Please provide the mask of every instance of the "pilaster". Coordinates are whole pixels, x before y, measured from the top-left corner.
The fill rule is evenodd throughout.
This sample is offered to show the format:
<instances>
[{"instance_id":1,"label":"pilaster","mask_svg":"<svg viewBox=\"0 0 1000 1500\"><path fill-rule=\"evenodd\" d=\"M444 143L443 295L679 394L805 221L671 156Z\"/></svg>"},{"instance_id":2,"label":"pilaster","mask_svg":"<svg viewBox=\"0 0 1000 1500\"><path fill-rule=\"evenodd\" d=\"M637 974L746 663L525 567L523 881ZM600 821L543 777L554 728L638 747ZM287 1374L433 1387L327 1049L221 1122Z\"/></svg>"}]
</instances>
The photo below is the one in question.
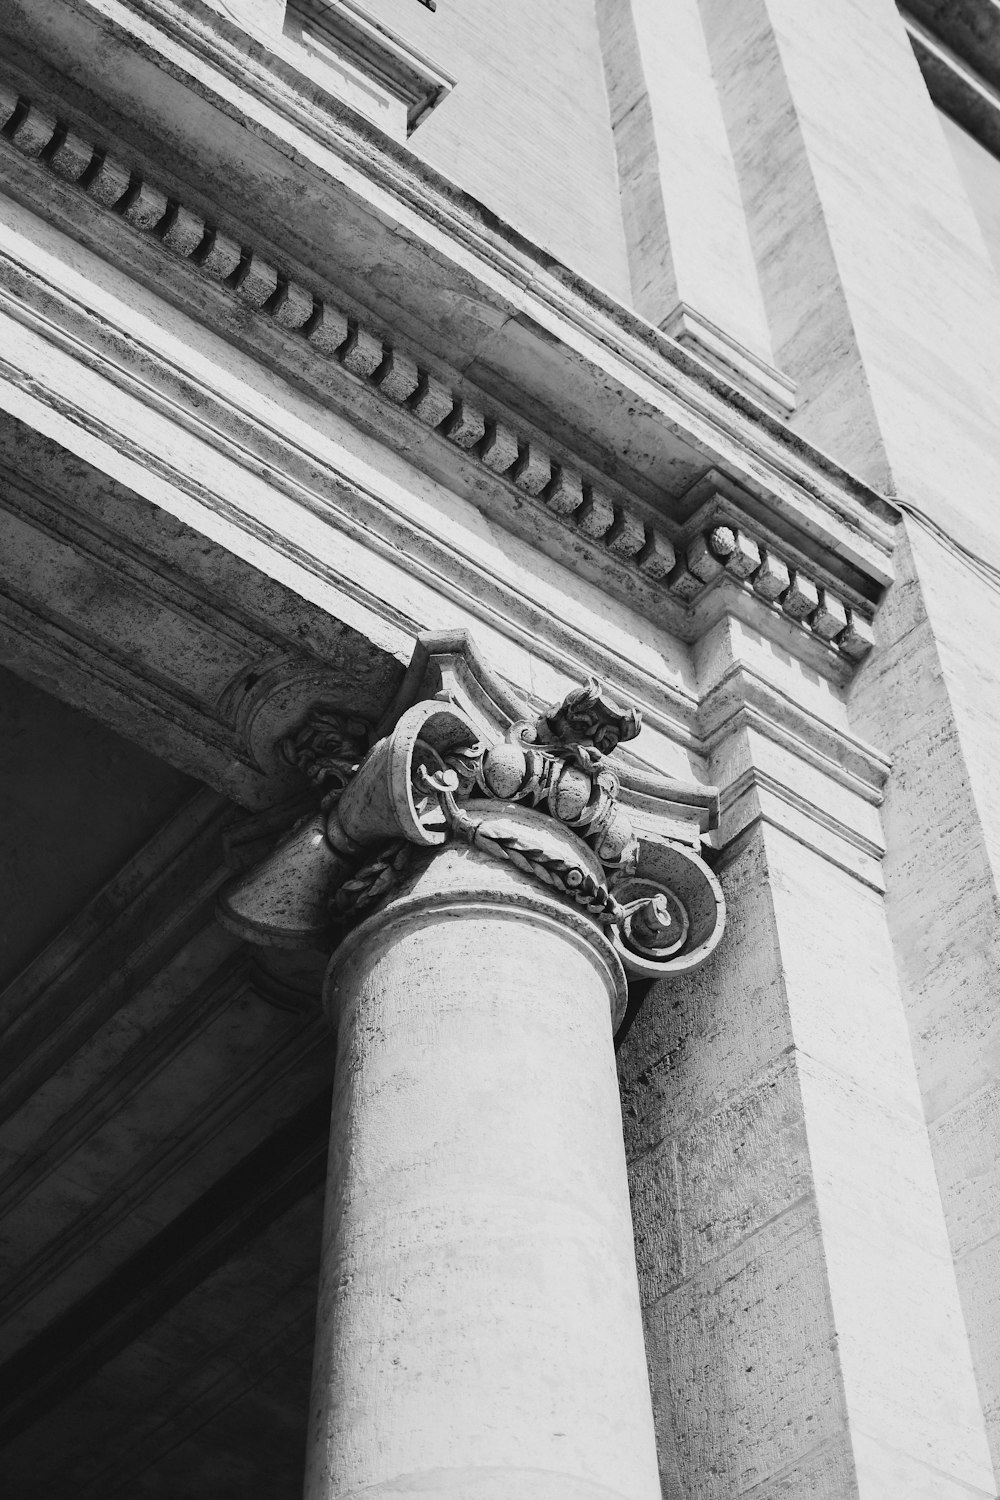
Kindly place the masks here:
<instances>
[{"instance_id":1,"label":"pilaster","mask_svg":"<svg viewBox=\"0 0 1000 1500\"><path fill-rule=\"evenodd\" d=\"M722 796L717 870L728 902L727 941L699 973L652 989L619 1053L639 1265L665 1496L746 1496L758 1500L809 1493L894 1499L993 1495L982 1417L882 891L879 807L890 764L855 736L842 695L829 691L738 619L719 624L699 645L703 731Z\"/></svg>"},{"instance_id":2,"label":"pilaster","mask_svg":"<svg viewBox=\"0 0 1000 1500\"><path fill-rule=\"evenodd\" d=\"M795 385L776 370L736 176L696 0L665 6L650 0L599 0L597 9L617 160L634 305L643 316L733 379L771 409L785 416L795 405Z\"/></svg>"},{"instance_id":3,"label":"pilaster","mask_svg":"<svg viewBox=\"0 0 1000 1500\"><path fill-rule=\"evenodd\" d=\"M705 0L703 10L778 358L801 383L796 428L901 500L907 534L898 551L900 578L879 616L878 646L850 694L853 723L894 759L885 805L887 913L983 1410L991 1433L994 1469L1000 1460L1000 1321L992 1290L1000 1265L995 1185L997 1068L996 986L997 863L1000 840L995 768L998 638L995 573L998 535L991 498L1000 479L996 446L1000 285L895 5L750 0L735 6Z\"/></svg>"}]
</instances>

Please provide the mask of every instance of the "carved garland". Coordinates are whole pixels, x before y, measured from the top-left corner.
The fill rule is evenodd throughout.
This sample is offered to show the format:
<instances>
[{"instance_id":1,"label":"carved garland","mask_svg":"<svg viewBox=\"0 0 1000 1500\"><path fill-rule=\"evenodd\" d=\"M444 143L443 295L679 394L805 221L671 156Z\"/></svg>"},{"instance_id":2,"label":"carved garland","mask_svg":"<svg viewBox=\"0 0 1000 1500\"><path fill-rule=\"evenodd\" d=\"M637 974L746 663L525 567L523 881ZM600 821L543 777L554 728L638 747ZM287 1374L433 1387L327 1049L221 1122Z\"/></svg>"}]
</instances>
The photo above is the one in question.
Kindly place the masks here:
<instances>
[{"instance_id":1,"label":"carved garland","mask_svg":"<svg viewBox=\"0 0 1000 1500\"><path fill-rule=\"evenodd\" d=\"M417 846L404 839L394 842L381 852L378 857L362 867L335 892L332 904L333 916L341 921L355 919L387 898L413 866L419 851Z\"/></svg>"},{"instance_id":2,"label":"carved garland","mask_svg":"<svg viewBox=\"0 0 1000 1500\"><path fill-rule=\"evenodd\" d=\"M452 836L496 858L508 860L521 870L570 897L592 915L604 921L620 923L625 915L623 907L610 893L606 884L597 881L589 870L548 854L519 835L506 834L497 824L486 821L478 822L456 804L453 794L458 782L451 772L426 777L426 784L439 795Z\"/></svg>"}]
</instances>

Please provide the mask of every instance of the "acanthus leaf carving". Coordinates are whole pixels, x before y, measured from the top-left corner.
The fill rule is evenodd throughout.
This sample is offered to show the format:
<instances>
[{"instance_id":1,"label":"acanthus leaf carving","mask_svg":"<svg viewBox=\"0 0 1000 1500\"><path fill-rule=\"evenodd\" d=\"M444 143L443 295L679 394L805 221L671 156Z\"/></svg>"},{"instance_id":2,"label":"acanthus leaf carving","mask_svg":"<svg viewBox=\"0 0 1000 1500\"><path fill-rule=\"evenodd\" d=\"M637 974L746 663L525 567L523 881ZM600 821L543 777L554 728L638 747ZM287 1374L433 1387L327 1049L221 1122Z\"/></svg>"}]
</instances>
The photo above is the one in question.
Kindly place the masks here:
<instances>
[{"instance_id":1,"label":"acanthus leaf carving","mask_svg":"<svg viewBox=\"0 0 1000 1500\"><path fill-rule=\"evenodd\" d=\"M295 732L284 737L280 746L282 758L301 772L326 795L341 793L357 770L366 752L368 744L368 725L364 720L346 716L333 706L321 704L312 709L306 720Z\"/></svg>"}]
</instances>

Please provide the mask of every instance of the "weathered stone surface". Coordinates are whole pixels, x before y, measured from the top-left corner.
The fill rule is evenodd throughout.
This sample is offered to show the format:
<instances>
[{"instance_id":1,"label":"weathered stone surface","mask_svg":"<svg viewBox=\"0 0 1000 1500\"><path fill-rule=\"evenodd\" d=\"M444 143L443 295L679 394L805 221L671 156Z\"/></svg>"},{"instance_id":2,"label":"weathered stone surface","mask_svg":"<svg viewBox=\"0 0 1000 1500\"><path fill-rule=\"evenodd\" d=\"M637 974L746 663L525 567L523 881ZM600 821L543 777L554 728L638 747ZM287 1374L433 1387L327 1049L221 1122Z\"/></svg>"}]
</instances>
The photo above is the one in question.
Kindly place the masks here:
<instances>
[{"instance_id":1,"label":"weathered stone surface","mask_svg":"<svg viewBox=\"0 0 1000 1500\"><path fill-rule=\"evenodd\" d=\"M236 292L240 299L255 308L261 308L276 292L278 284L278 273L275 267L265 260L253 250L242 257L238 272L234 273L234 284Z\"/></svg>"},{"instance_id":2,"label":"weathered stone surface","mask_svg":"<svg viewBox=\"0 0 1000 1500\"><path fill-rule=\"evenodd\" d=\"M121 211L124 218L137 229L151 229L158 225L167 213L168 201L165 194L151 184L140 181L134 191L130 192Z\"/></svg>"},{"instance_id":3,"label":"weathered stone surface","mask_svg":"<svg viewBox=\"0 0 1000 1500\"><path fill-rule=\"evenodd\" d=\"M394 401L400 403L406 401L416 390L419 384L420 376L415 362L396 350L389 350L375 377L376 383L381 391Z\"/></svg>"},{"instance_id":4,"label":"weathered stone surface","mask_svg":"<svg viewBox=\"0 0 1000 1500\"><path fill-rule=\"evenodd\" d=\"M517 486L530 494L540 494L551 480L552 466L548 455L532 442L527 442L522 447L521 454L512 472L512 477Z\"/></svg>"},{"instance_id":5,"label":"weathered stone surface","mask_svg":"<svg viewBox=\"0 0 1000 1500\"><path fill-rule=\"evenodd\" d=\"M614 507L609 498L600 491L587 486L585 492L583 504L574 514L575 524L588 536L595 539L604 537L614 521Z\"/></svg>"},{"instance_id":6,"label":"weathered stone surface","mask_svg":"<svg viewBox=\"0 0 1000 1500\"><path fill-rule=\"evenodd\" d=\"M495 26L496 15L484 8L442 27L443 5L432 15L421 3L401 7L396 0L372 0L368 13L461 81L445 103L410 139L411 150L561 261L625 302L630 296L629 268L621 219L619 183L608 118L600 36L594 13L567 12L561 4L542 10L526 5L509 33ZM566 47L567 25L574 25L572 46Z\"/></svg>"},{"instance_id":7,"label":"weathered stone surface","mask_svg":"<svg viewBox=\"0 0 1000 1500\"><path fill-rule=\"evenodd\" d=\"M782 599L782 608L786 614L795 619L802 620L807 619L819 606L819 593L816 584L809 578L793 567L790 571L790 584Z\"/></svg>"},{"instance_id":8,"label":"weathered stone surface","mask_svg":"<svg viewBox=\"0 0 1000 1500\"><path fill-rule=\"evenodd\" d=\"M622 1497L659 1496L608 1018L616 959L587 918L548 920L553 900L530 876L483 856L452 849L441 854L350 940L332 968L327 994L340 1035L307 1496L346 1492L444 1473L467 1494L490 1495L498 1484L537 1497L589 1488ZM444 923L434 913L445 897L456 915ZM517 1371L516 1379L497 1379L502 1366ZM443 1291L450 1313L438 1316ZM400 1197L401 1173L412 1187Z\"/></svg>"},{"instance_id":9,"label":"weathered stone surface","mask_svg":"<svg viewBox=\"0 0 1000 1500\"><path fill-rule=\"evenodd\" d=\"M768 548L761 548L761 564L753 577L753 585L754 591L770 601L779 600L789 587L791 581L788 566Z\"/></svg>"},{"instance_id":10,"label":"weathered stone surface","mask_svg":"<svg viewBox=\"0 0 1000 1500\"><path fill-rule=\"evenodd\" d=\"M241 246L234 240L217 229L212 232L211 240L205 253L200 259L199 263L208 273L221 279L226 279L236 271L239 266L242 256Z\"/></svg>"},{"instance_id":11,"label":"weathered stone surface","mask_svg":"<svg viewBox=\"0 0 1000 1500\"><path fill-rule=\"evenodd\" d=\"M110 155L105 155L96 174L90 182L87 190L90 196L109 207L118 203L129 187L130 175L126 167Z\"/></svg>"},{"instance_id":12,"label":"weathered stone surface","mask_svg":"<svg viewBox=\"0 0 1000 1500\"><path fill-rule=\"evenodd\" d=\"M485 418L481 410L473 403L461 397L456 404L452 415L442 427L443 434L459 447L468 449L476 446L484 436L486 427Z\"/></svg>"},{"instance_id":13,"label":"weathered stone surface","mask_svg":"<svg viewBox=\"0 0 1000 1500\"><path fill-rule=\"evenodd\" d=\"M94 148L92 144L72 130L66 130L60 143L49 157L49 166L60 176L69 181L78 181L90 166L94 156Z\"/></svg>"},{"instance_id":14,"label":"weathered stone surface","mask_svg":"<svg viewBox=\"0 0 1000 1500\"><path fill-rule=\"evenodd\" d=\"M646 1315L654 1387L673 1414L673 1434L684 1493L707 1500L721 1493L743 1495L808 1458L815 1443L836 1443L843 1433L845 1416L841 1383L830 1345L821 1232L815 1205L808 1199L762 1226L760 1232L693 1276ZM834 1495L829 1457L821 1468L827 1494ZM719 1423L718 1385L726 1389L725 1424ZM844 1474L842 1457L833 1472ZM741 1434L737 1444L730 1439L734 1430ZM841 1495L857 1493L852 1484Z\"/></svg>"},{"instance_id":15,"label":"weathered stone surface","mask_svg":"<svg viewBox=\"0 0 1000 1500\"><path fill-rule=\"evenodd\" d=\"M704 580L699 577L688 568L685 561L678 561L667 580L667 585L671 593L687 604L700 594L705 586Z\"/></svg>"},{"instance_id":16,"label":"weathered stone surface","mask_svg":"<svg viewBox=\"0 0 1000 1500\"><path fill-rule=\"evenodd\" d=\"M333 356L346 341L349 331L346 317L336 308L327 303L320 302L314 304L314 312L304 331L311 345L324 355Z\"/></svg>"},{"instance_id":17,"label":"weathered stone surface","mask_svg":"<svg viewBox=\"0 0 1000 1500\"><path fill-rule=\"evenodd\" d=\"M23 115L17 122L11 132L10 138L23 154L30 157L37 157L51 141L56 131L56 120L52 115L38 104L31 103Z\"/></svg>"},{"instance_id":18,"label":"weathered stone surface","mask_svg":"<svg viewBox=\"0 0 1000 1500\"><path fill-rule=\"evenodd\" d=\"M5 82L0 79L0 128L6 125L13 115L18 106L19 95L16 90Z\"/></svg>"},{"instance_id":19,"label":"weathered stone surface","mask_svg":"<svg viewBox=\"0 0 1000 1500\"><path fill-rule=\"evenodd\" d=\"M682 1490L709 1496L719 1464L728 1464L726 1487L734 1493L782 1494L783 1475L808 1463L830 1493L865 1493L859 1476L845 1492L835 1488L845 1475L832 1453L858 1422L884 1445L910 1453L907 1472L923 1486L939 1471L986 1493L977 1463L977 1401L962 1349L962 1330L925 1131L914 1107L915 1084L884 920L864 888L783 836L766 831L763 840L748 839L727 867L730 961L739 972L705 970L642 1012L620 1055L641 1283L650 1333L653 1386L661 1433L668 1433ZM709 1394L713 1377L722 1378L733 1398L720 1407ZM813 1290L792 1294L785 1276L811 1278ZM821 1433L833 1446L822 1462L810 1455ZM919 1441L909 1414L923 1410ZM883 1000L873 1011L867 1001L877 989ZM934 1317L915 1312L931 1301Z\"/></svg>"},{"instance_id":20,"label":"weathered stone surface","mask_svg":"<svg viewBox=\"0 0 1000 1500\"><path fill-rule=\"evenodd\" d=\"M616 511L616 519L609 531L603 539L609 550L623 556L632 557L640 551L645 543L645 530L642 522L638 517L621 508Z\"/></svg>"},{"instance_id":21,"label":"weathered stone surface","mask_svg":"<svg viewBox=\"0 0 1000 1500\"><path fill-rule=\"evenodd\" d=\"M826 589L821 589L819 604L810 621L812 630L823 639L832 640L846 629L847 619L845 605Z\"/></svg>"},{"instance_id":22,"label":"weathered stone surface","mask_svg":"<svg viewBox=\"0 0 1000 1500\"><path fill-rule=\"evenodd\" d=\"M383 342L359 326L352 326L349 337L339 356L343 366L356 375L369 378L379 368L384 357Z\"/></svg>"},{"instance_id":23,"label":"weathered stone surface","mask_svg":"<svg viewBox=\"0 0 1000 1500\"><path fill-rule=\"evenodd\" d=\"M735 536L729 528L715 528L719 535L697 534L685 547L686 568L705 584L712 581L722 573L725 558L729 556L735 544ZM734 545L728 545L731 537Z\"/></svg>"},{"instance_id":24,"label":"weathered stone surface","mask_svg":"<svg viewBox=\"0 0 1000 1500\"><path fill-rule=\"evenodd\" d=\"M801 430L894 494L901 495L982 557L995 555L996 511L982 499L998 489L996 339L1000 289L969 190L957 166L892 5L771 3L734 9L713 1L704 7L745 198L772 309L782 300L785 361L816 399ZM979 1123L938 1139L935 1125L949 1109L993 1083L998 1057L996 1020L978 1002L998 984L995 921L1000 818L995 771L998 642L995 588L936 537L908 522L911 536L900 552L905 581L890 597L878 626L883 662L869 648L851 707L859 730L884 744L897 764L886 798L888 908L926 1112L942 1181L974 1176L984 1148ZM977 1371L993 1368L997 1344L978 1278L965 1276L961 1256L956 1263ZM951 38L968 32L970 7L919 5L918 15ZM817 133L835 114L847 88L857 100L848 128L817 150ZM944 1492L944 1480L917 1482L910 1472L894 1481L911 1493ZM1000 1474L1000 1422L995 1401L988 1406L995 1472ZM820 37L841 39L825 65L819 62Z\"/></svg>"},{"instance_id":25,"label":"weathered stone surface","mask_svg":"<svg viewBox=\"0 0 1000 1500\"><path fill-rule=\"evenodd\" d=\"M279 325L293 331L303 328L313 315L314 301L312 294L293 280L286 283L283 294L274 309L274 318Z\"/></svg>"},{"instance_id":26,"label":"weathered stone surface","mask_svg":"<svg viewBox=\"0 0 1000 1500\"><path fill-rule=\"evenodd\" d=\"M853 610L847 609L847 627L838 638L837 644L841 651L853 660L860 660L872 650L875 643L874 635L871 625Z\"/></svg>"},{"instance_id":27,"label":"weathered stone surface","mask_svg":"<svg viewBox=\"0 0 1000 1500\"><path fill-rule=\"evenodd\" d=\"M371 676L405 661L414 629L434 618L486 633L502 679L544 697L570 662L615 669L653 720L650 759L698 780L712 759L726 790L720 855L736 899L730 939L708 971L651 994L621 1053L640 1257L650 1316L665 1495L887 1500L992 1494L951 1263L954 1255L986 1415L997 1412L993 1161L996 985L995 599L982 577L921 531L917 562L871 627L844 607L833 580L848 577L874 608L886 579L886 511L808 442L927 509L975 553L992 558L992 522L981 497L996 493L995 283L893 5L781 0L621 7L650 28L627 110L604 113L594 18L568 29L563 5L519 11L485 48L477 0L452 17L370 0L372 15L470 70L404 159L335 116L351 168L321 140L312 88L297 98L286 55L259 69L233 116L241 59L226 6L192 66L161 66L161 17L150 16L141 50L103 26L104 0L78 10L71 47L55 48L44 11L13 0L22 62L34 48L51 78L74 77L73 120L88 89L106 117L129 122L92 184L67 191L86 148L4 141L4 290L5 403L60 444L72 471L53 506L53 471L27 443L5 458L4 651L160 752L251 796L271 673L330 674L381 713ZM731 316L757 318L756 288L716 248L750 242L776 353L806 398L784 431L687 355L579 280L581 266L630 303L612 138L634 145L655 95L676 129L658 161L633 149L628 250L663 277L682 265ZM250 260L255 237L308 285L338 288L359 322L343 372L308 356L342 350L350 330L340 314L261 286L271 325L176 261L190 255L221 280ZM205 247L182 215L158 221L170 255L99 208L121 202L147 168L127 155L137 130L156 181L156 141L170 142L161 178L231 229ZM719 465L733 546L693 548L672 569L648 517L685 532L713 513L700 484ZM503 473L530 495L559 492L550 453L598 478L562 524L491 477ZM674 210L666 258L640 215L678 184L719 208L711 223ZM882 907L878 782L859 734L897 757L885 809L890 897ZM753 645L706 683L707 636L716 622ZM457 440L494 401L516 418L474 435L468 457L406 415ZM334 638L341 629L372 645L352 678ZM783 537L823 588L753 541ZM421 152L486 204L486 213L423 169ZM148 544L150 507L173 529L163 553ZM683 326L734 325L699 306ZM927 1155L926 1115L951 1246ZM220 595L227 557L246 570ZM432 975L412 966L432 1005Z\"/></svg>"},{"instance_id":28,"label":"weathered stone surface","mask_svg":"<svg viewBox=\"0 0 1000 1500\"><path fill-rule=\"evenodd\" d=\"M650 1306L700 1267L713 1260L798 1201L810 1188L809 1160L794 1062L786 1057L775 1062L727 1105L698 1119L682 1138L668 1137L629 1164L640 1288L644 1305Z\"/></svg>"},{"instance_id":29,"label":"weathered stone surface","mask_svg":"<svg viewBox=\"0 0 1000 1500\"><path fill-rule=\"evenodd\" d=\"M421 379L416 392L409 402L409 407L418 418L428 426L437 427L453 410L455 402L451 392L445 384L430 374L424 374Z\"/></svg>"},{"instance_id":30,"label":"weathered stone surface","mask_svg":"<svg viewBox=\"0 0 1000 1500\"><path fill-rule=\"evenodd\" d=\"M761 561L760 549L755 541L743 531L737 529L732 532L734 543L725 556L725 570L738 579L748 578L759 568Z\"/></svg>"},{"instance_id":31,"label":"weathered stone surface","mask_svg":"<svg viewBox=\"0 0 1000 1500\"><path fill-rule=\"evenodd\" d=\"M177 204L162 234L163 243L169 248L186 257L191 256L203 242L205 235L205 225L203 219L182 206Z\"/></svg>"},{"instance_id":32,"label":"weathered stone surface","mask_svg":"<svg viewBox=\"0 0 1000 1500\"><path fill-rule=\"evenodd\" d=\"M518 456L518 442L516 434L511 427L502 422L494 421L489 424L479 454L484 464L495 473L505 473L512 467Z\"/></svg>"},{"instance_id":33,"label":"weathered stone surface","mask_svg":"<svg viewBox=\"0 0 1000 1500\"><path fill-rule=\"evenodd\" d=\"M684 0L668 13L654 0L601 0L597 7L634 296L642 315L663 327L679 305L692 307L740 343L769 358L771 345L734 164L696 0ZM675 142L684 138L687 149L678 153Z\"/></svg>"},{"instance_id":34,"label":"weathered stone surface","mask_svg":"<svg viewBox=\"0 0 1000 1500\"><path fill-rule=\"evenodd\" d=\"M546 504L556 515L569 515L580 508L583 503L583 492L581 478L575 471L560 466L555 469L553 478L544 495Z\"/></svg>"},{"instance_id":35,"label":"weathered stone surface","mask_svg":"<svg viewBox=\"0 0 1000 1500\"><path fill-rule=\"evenodd\" d=\"M656 528L646 527L646 541L637 559L639 566L648 576L658 579L666 577L674 566L676 559L674 548L668 539Z\"/></svg>"}]
</instances>

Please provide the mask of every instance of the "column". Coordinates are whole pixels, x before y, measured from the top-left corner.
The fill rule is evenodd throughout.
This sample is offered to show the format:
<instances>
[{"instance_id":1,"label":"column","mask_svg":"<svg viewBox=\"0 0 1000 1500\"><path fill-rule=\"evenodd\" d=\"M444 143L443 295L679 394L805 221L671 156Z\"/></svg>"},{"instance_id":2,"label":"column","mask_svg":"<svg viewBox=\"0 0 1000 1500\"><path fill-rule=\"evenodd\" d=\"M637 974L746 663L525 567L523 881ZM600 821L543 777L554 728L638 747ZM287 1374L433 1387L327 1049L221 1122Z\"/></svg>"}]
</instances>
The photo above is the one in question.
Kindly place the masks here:
<instances>
[{"instance_id":1,"label":"column","mask_svg":"<svg viewBox=\"0 0 1000 1500\"><path fill-rule=\"evenodd\" d=\"M474 849L446 847L341 945L330 966L325 1000L339 1039L310 1436L308 1499L417 1492L482 1497L658 1497L653 1428L638 1295L613 1041L627 989L620 959L591 916L572 909L531 875ZM597 860L580 840L541 815L518 807L501 825L512 835L602 876ZM504 805L483 801L481 815L494 821Z\"/></svg>"},{"instance_id":2,"label":"column","mask_svg":"<svg viewBox=\"0 0 1000 1500\"><path fill-rule=\"evenodd\" d=\"M541 716L501 714L485 725L473 699L423 698L403 710L344 785L344 741L302 730L303 766L319 783L317 749L327 745L336 788L322 800L329 851L317 853L308 822L222 897L222 920L256 942L269 927L288 945L315 931L323 877L336 918L323 1000L338 1041L306 1481L306 1500L418 1494L496 1500L514 1495L550 1500L659 1500L660 1487L637 1276L614 1047L633 982L700 964L722 936L721 893L697 852L699 829L714 801L709 789L680 788L609 760L620 739L638 734L639 716L612 704L593 681ZM632 826L630 797L647 827ZM657 817L676 837L656 836Z\"/></svg>"}]
</instances>

